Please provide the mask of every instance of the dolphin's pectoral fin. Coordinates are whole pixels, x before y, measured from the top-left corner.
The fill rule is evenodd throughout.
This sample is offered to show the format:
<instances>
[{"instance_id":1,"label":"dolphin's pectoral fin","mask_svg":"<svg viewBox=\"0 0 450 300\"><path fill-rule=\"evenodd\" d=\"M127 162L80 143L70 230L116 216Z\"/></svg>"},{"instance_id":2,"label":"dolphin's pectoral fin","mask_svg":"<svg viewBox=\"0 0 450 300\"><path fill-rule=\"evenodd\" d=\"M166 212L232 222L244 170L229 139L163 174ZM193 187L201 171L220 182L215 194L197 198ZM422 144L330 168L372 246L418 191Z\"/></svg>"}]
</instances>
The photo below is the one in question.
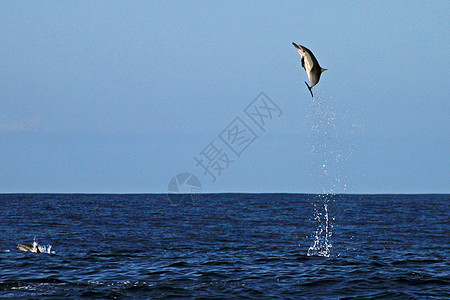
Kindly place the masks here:
<instances>
[{"instance_id":1,"label":"dolphin's pectoral fin","mask_svg":"<svg viewBox=\"0 0 450 300\"><path fill-rule=\"evenodd\" d=\"M308 85L306 81L305 82L305 83L307 86L310 92L312 97L315 97L313 95L312 88Z\"/></svg>"},{"instance_id":2,"label":"dolphin's pectoral fin","mask_svg":"<svg viewBox=\"0 0 450 300\"><path fill-rule=\"evenodd\" d=\"M301 64L302 66L305 70L306 72L306 69L304 63L304 58L302 55L301 60Z\"/></svg>"}]
</instances>

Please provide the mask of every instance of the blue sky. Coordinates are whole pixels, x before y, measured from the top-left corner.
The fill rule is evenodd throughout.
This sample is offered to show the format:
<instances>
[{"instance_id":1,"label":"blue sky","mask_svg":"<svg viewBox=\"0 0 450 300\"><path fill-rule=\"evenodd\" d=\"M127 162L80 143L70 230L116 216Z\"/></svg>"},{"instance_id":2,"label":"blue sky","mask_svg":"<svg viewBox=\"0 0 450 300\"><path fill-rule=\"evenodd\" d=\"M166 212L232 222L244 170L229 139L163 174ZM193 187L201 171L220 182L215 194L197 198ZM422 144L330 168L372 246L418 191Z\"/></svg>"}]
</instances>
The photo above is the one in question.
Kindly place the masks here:
<instances>
[{"instance_id":1,"label":"blue sky","mask_svg":"<svg viewBox=\"0 0 450 300\"><path fill-rule=\"evenodd\" d=\"M205 192L284 192L317 193L325 191L355 193L449 193L449 185L449 36L449 1L304 1L248 1L239 3L202 1L1 1L0 9L0 192L164 193L172 177L183 172L190 172L199 179ZM303 81L307 79L292 41L312 49L325 71L315 90L317 95L314 103ZM257 138L238 156L218 137L237 116L252 130ZM214 182L194 161L211 142L232 161ZM267 121L263 131L243 111L262 91L283 111Z\"/></svg>"}]
</instances>

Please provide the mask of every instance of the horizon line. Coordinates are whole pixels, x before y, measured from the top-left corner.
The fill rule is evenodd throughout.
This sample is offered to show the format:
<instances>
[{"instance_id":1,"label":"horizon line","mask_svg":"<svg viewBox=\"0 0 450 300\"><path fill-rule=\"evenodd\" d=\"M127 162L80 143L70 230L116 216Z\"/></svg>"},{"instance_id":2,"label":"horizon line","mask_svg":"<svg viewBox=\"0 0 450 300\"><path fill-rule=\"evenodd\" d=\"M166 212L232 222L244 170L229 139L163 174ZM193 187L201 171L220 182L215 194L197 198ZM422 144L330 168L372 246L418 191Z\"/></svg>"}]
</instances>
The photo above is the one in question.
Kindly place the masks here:
<instances>
[{"instance_id":1,"label":"horizon line","mask_svg":"<svg viewBox=\"0 0 450 300\"><path fill-rule=\"evenodd\" d=\"M187 193L160 192L152 193L153 192L145 193L134 193L124 192L120 193L100 192L91 192L93 193L85 192L0 192L0 195L64 195L166 195L170 194L175 195L207 195L230 194L257 194L262 195L267 194L298 195L450 195L450 193L444 192L437 192L415 193L406 193L402 192L398 193L318 193L296 192L209 192Z\"/></svg>"}]
</instances>

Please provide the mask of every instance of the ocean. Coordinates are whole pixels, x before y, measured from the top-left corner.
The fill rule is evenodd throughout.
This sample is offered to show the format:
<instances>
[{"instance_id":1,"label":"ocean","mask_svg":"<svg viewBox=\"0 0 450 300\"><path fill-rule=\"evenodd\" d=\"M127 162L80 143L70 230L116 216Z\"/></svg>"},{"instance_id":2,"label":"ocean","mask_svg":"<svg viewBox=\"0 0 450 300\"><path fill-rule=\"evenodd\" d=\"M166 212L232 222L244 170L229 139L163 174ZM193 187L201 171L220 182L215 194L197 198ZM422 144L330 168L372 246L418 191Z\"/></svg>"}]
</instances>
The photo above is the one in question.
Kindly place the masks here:
<instances>
[{"instance_id":1,"label":"ocean","mask_svg":"<svg viewBox=\"0 0 450 300\"><path fill-rule=\"evenodd\" d=\"M191 195L135 194L0 194L0 298L89 299L355 299L450 299L450 221L450 195L319 195L297 194L199 194ZM53 250L54 254L18 251L17 244L34 242Z\"/></svg>"}]
</instances>

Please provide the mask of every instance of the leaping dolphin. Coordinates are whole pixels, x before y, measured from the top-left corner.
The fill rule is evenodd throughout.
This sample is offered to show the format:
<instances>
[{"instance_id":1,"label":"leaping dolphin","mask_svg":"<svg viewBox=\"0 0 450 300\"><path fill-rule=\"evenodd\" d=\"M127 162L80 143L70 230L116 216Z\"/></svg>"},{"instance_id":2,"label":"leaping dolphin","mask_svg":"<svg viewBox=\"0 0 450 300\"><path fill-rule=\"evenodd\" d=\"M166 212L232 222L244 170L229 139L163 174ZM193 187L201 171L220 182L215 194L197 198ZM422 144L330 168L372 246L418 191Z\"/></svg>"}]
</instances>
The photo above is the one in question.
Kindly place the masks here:
<instances>
[{"instance_id":1,"label":"leaping dolphin","mask_svg":"<svg viewBox=\"0 0 450 300\"><path fill-rule=\"evenodd\" d=\"M312 86L313 87L318 83L320 79L321 73L328 69L321 68L317 60L312 52L307 48L303 46L297 44L293 42L292 44L297 48L297 50L301 57L301 65L305 70L309 79L311 86L308 85L306 81L305 82L313 98Z\"/></svg>"}]
</instances>

